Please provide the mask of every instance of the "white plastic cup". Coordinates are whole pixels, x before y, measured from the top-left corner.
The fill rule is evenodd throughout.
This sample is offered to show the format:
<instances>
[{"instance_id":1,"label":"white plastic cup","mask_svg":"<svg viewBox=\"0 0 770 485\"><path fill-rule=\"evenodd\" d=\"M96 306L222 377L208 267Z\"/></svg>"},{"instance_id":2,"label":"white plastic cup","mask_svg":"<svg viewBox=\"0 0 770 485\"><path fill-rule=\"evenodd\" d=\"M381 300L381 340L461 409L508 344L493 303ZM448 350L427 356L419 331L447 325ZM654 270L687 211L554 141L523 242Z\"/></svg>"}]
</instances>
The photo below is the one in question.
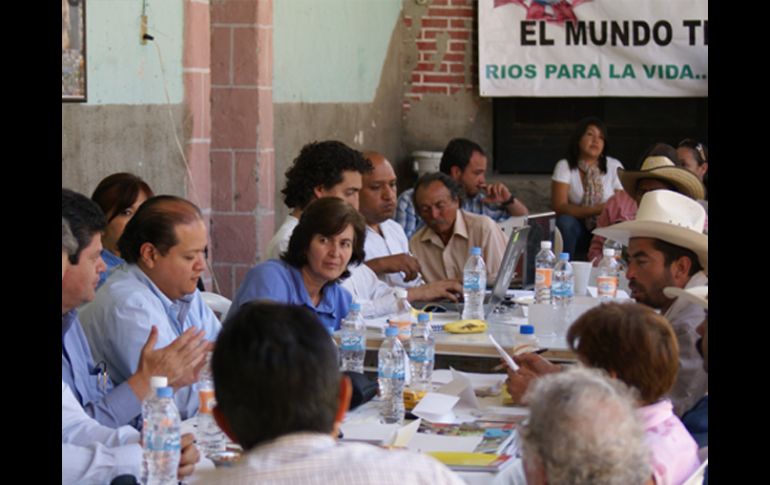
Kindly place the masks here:
<instances>
[{"instance_id":1,"label":"white plastic cup","mask_svg":"<svg viewBox=\"0 0 770 485\"><path fill-rule=\"evenodd\" d=\"M575 296L586 296L588 285L591 273L592 262L572 261L571 264L573 268L574 282L574 288Z\"/></svg>"}]
</instances>

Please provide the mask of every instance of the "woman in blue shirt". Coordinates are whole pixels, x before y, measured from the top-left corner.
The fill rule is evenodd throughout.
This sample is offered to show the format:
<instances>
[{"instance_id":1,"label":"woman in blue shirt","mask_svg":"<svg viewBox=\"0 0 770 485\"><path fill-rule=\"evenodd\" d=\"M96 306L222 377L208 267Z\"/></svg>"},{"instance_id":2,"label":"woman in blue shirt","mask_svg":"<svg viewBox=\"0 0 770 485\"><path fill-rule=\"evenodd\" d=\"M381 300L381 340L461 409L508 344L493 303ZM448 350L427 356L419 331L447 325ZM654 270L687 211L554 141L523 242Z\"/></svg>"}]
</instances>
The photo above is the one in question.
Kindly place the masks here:
<instances>
[{"instance_id":1,"label":"woman in blue shirt","mask_svg":"<svg viewBox=\"0 0 770 485\"><path fill-rule=\"evenodd\" d=\"M250 270L237 292L227 317L233 316L241 305L249 301L261 299L306 306L313 311L330 332L339 329L341 320L347 313L352 298L349 292L339 285L339 280L349 277L348 264L362 264L364 256L365 221L356 209L346 202L335 197L325 197L312 202L303 212L298 225L292 233L287 251L281 255L281 260L269 260L256 266Z\"/></svg>"},{"instance_id":2,"label":"woman in blue shirt","mask_svg":"<svg viewBox=\"0 0 770 485\"><path fill-rule=\"evenodd\" d=\"M97 288L101 286L114 268L125 262L120 256L117 243L126 225L143 202L154 195L148 184L139 177L130 173L115 173L102 180L95 189L91 198L101 209L108 221L102 236L103 249L101 254L107 268L100 276Z\"/></svg>"}]
</instances>

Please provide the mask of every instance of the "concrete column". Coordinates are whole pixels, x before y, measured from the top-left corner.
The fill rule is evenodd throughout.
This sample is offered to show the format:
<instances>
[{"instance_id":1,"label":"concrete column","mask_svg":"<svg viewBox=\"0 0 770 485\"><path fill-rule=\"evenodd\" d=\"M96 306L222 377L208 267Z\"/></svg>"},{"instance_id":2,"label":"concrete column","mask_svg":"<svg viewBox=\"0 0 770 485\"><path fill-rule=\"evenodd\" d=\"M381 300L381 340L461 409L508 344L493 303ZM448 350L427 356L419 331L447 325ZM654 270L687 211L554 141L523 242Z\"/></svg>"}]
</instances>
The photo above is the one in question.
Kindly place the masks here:
<instances>
[{"instance_id":1,"label":"concrete column","mask_svg":"<svg viewBox=\"0 0 770 485\"><path fill-rule=\"evenodd\" d=\"M275 167L273 137L272 71L273 59L272 36L273 0L211 0L211 77L212 125L211 148L212 212L212 244L215 256L213 265L220 293L228 297L232 296L248 270L259 261L274 231L274 205Z\"/></svg>"}]
</instances>

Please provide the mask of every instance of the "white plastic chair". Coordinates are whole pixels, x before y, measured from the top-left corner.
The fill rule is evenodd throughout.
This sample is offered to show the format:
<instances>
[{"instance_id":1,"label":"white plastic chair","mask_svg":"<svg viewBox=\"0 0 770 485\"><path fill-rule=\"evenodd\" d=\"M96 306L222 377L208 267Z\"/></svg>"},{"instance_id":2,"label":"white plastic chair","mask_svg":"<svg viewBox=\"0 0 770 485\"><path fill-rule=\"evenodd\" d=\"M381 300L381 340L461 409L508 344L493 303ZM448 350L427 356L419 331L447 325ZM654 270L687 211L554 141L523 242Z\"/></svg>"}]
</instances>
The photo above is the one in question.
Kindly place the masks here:
<instances>
[{"instance_id":1,"label":"white plastic chair","mask_svg":"<svg viewBox=\"0 0 770 485\"><path fill-rule=\"evenodd\" d=\"M203 291L201 295L204 301L211 310L219 314L223 317L227 314L229 310L232 303L229 299L221 295L211 292Z\"/></svg>"},{"instance_id":2,"label":"white plastic chair","mask_svg":"<svg viewBox=\"0 0 770 485\"><path fill-rule=\"evenodd\" d=\"M708 458L706 458L691 476L687 480L682 483L682 485L702 485L705 473L706 468L708 465Z\"/></svg>"}]
</instances>

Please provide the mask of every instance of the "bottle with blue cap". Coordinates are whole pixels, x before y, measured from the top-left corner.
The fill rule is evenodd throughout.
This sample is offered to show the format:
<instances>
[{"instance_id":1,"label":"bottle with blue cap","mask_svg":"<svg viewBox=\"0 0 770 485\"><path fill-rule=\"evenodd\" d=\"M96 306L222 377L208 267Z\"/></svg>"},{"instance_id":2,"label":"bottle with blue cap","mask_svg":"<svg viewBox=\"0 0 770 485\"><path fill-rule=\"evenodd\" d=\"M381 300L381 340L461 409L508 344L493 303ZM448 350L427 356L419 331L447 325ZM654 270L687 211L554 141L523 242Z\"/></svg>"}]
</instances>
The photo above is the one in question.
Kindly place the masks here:
<instances>
[{"instance_id":1,"label":"bottle with blue cap","mask_svg":"<svg viewBox=\"0 0 770 485\"><path fill-rule=\"evenodd\" d=\"M405 375L408 357L398 338L398 328L394 326L388 326L385 330L386 337L383 341L378 354L378 380L381 402L381 422L403 424L405 408L403 397L405 382Z\"/></svg>"},{"instance_id":2,"label":"bottle with blue cap","mask_svg":"<svg viewBox=\"0 0 770 485\"><path fill-rule=\"evenodd\" d=\"M361 304L353 302L350 307L350 311L342 321L341 325L340 344L339 350L341 361L341 371L350 371L360 373L364 373L364 361L366 345L366 327L361 312Z\"/></svg>"},{"instance_id":3,"label":"bottle with blue cap","mask_svg":"<svg viewBox=\"0 0 770 485\"><path fill-rule=\"evenodd\" d=\"M475 319L484 320L484 299L486 287L486 268L485 263L481 255L481 247L472 247L471 254L464 267L463 278L463 291L464 301L462 319Z\"/></svg>"},{"instance_id":4,"label":"bottle with blue cap","mask_svg":"<svg viewBox=\"0 0 770 485\"><path fill-rule=\"evenodd\" d=\"M431 382L435 359L435 341L430 321L430 315L426 313L420 313L416 322L413 327L409 350L409 355L411 370L411 387L417 391L429 391Z\"/></svg>"},{"instance_id":5,"label":"bottle with blue cap","mask_svg":"<svg viewBox=\"0 0 770 485\"><path fill-rule=\"evenodd\" d=\"M149 403L148 416L142 431L143 437L143 462L147 475L143 483L147 485L169 485L177 483L177 476L181 453L181 421L179 413L173 398L173 389L169 387L159 387L156 391L157 398Z\"/></svg>"},{"instance_id":6,"label":"bottle with blue cap","mask_svg":"<svg viewBox=\"0 0 770 485\"><path fill-rule=\"evenodd\" d=\"M533 352L539 348L539 341L534 332L534 326L530 325L521 325L519 328L519 333L515 335L514 344L514 348L513 350L515 356L520 353Z\"/></svg>"}]
</instances>

